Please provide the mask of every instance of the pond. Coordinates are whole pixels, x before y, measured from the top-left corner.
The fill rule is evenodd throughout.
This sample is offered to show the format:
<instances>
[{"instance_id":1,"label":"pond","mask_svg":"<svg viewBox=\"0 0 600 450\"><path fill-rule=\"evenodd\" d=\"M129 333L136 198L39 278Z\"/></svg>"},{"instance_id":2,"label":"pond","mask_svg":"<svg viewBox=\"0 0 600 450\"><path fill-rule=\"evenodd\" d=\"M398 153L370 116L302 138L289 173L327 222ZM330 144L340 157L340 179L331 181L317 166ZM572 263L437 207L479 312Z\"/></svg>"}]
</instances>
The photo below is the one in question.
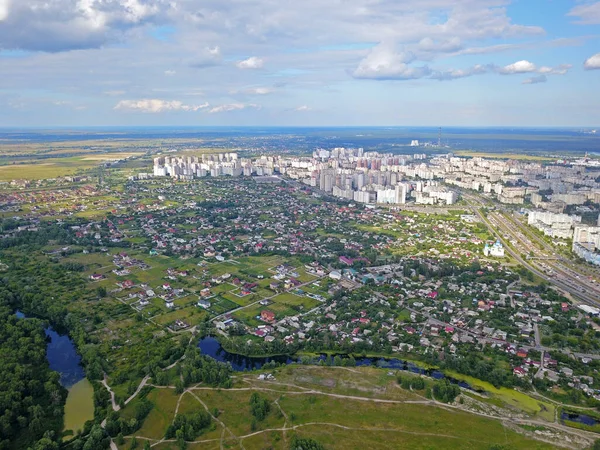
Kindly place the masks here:
<instances>
[{"instance_id":1,"label":"pond","mask_svg":"<svg viewBox=\"0 0 600 450\"><path fill-rule=\"evenodd\" d=\"M287 356L263 357L252 357L234 354L228 352L224 349L216 338L209 336L200 340L198 345L202 353L218 361L223 362L230 363L234 371L254 370L259 369L265 364L272 361L279 363L287 364L298 363L298 358ZM394 358L379 358L359 357L354 359L356 360L356 366L374 366L382 368L407 371L418 374L426 375L438 380L447 379L452 383L467 389L472 389L470 385L464 382L445 376L442 372L435 370L421 368L410 362ZM325 360L327 355L320 355L317 360ZM346 358L349 355L339 355Z\"/></svg>"},{"instance_id":2,"label":"pond","mask_svg":"<svg viewBox=\"0 0 600 450\"><path fill-rule=\"evenodd\" d=\"M93 387L87 378L84 378L69 388L65 406L64 427L65 430L72 430L75 434L79 430L83 430L86 421L93 420L94 416Z\"/></svg>"},{"instance_id":3,"label":"pond","mask_svg":"<svg viewBox=\"0 0 600 450\"><path fill-rule=\"evenodd\" d=\"M573 412L567 411L563 411L561 414L561 421L568 421L575 422L586 425L591 426L600 424L600 421L590 416Z\"/></svg>"},{"instance_id":4,"label":"pond","mask_svg":"<svg viewBox=\"0 0 600 450\"><path fill-rule=\"evenodd\" d=\"M93 388L85 376L80 357L73 342L68 335L60 334L49 326L44 330L48 341L46 355L50 368L60 374L60 384L68 390L68 394L65 407L65 416L64 420L65 430L71 430L75 432L83 427L86 421L94 419ZM28 318L20 311L16 311L16 317L21 318Z\"/></svg>"},{"instance_id":5,"label":"pond","mask_svg":"<svg viewBox=\"0 0 600 450\"><path fill-rule=\"evenodd\" d=\"M209 356L217 361L230 363L234 371L254 370L259 369L265 364L272 361L288 364L295 362L295 360L287 356L265 357L250 357L229 353L222 347L218 340L209 336L202 339L198 345L202 354Z\"/></svg>"}]
</instances>

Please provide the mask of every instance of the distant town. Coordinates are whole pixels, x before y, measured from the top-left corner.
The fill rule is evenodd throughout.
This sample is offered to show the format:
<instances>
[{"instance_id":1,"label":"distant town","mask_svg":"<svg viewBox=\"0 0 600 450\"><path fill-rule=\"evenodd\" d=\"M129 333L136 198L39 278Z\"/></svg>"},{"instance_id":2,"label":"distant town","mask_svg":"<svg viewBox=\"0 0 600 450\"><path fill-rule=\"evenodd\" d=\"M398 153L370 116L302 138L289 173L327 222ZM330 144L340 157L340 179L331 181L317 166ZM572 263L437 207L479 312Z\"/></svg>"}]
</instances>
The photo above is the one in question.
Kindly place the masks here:
<instances>
[{"instance_id":1,"label":"distant town","mask_svg":"<svg viewBox=\"0 0 600 450\"><path fill-rule=\"evenodd\" d=\"M598 209L592 206L600 203L600 172L588 169L598 167L597 161L586 158L571 161L559 160L552 164L456 157L450 154L429 157L425 154L399 155L366 152L362 149L335 148L331 150L316 150L310 158L270 156L253 159L239 158L237 153L229 153L182 157L170 156L154 158L153 176L169 176L181 180L191 180L195 178L227 176L257 176L268 182L271 176L282 176L316 189L322 193L368 205L404 205L408 201L420 205L453 205L460 197L460 192L450 187L454 186L470 192L474 191L506 205L525 205L520 212L527 215L529 225L535 227L549 237L558 239L558 245L570 245L577 256L595 265L600 265L600 218ZM582 216L596 215L595 223L582 223ZM136 178L144 179L152 175L141 173ZM412 141L410 146L419 146L418 141Z\"/></svg>"}]
</instances>

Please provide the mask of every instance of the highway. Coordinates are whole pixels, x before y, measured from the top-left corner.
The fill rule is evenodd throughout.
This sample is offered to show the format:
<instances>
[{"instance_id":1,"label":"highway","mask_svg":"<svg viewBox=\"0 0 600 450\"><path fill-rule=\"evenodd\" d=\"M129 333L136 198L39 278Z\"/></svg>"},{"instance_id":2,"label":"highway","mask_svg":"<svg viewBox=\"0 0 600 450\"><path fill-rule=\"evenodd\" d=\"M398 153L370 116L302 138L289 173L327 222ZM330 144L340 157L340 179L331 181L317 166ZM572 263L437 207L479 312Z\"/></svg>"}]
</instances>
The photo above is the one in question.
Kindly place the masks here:
<instances>
[{"instance_id":1,"label":"highway","mask_svg":"<svg viewBox=\"0 0 600 450\"><path fill-rule=\"evenodd\" d=\"M599 303L600 295L600 287L590 281L582 274L578 271L574 270L566 265L570 265L575 267L570 261L565 258L561 258L558 262L548 259L544 261L534 260L528 260L530 265L539 271L545 273L555 285L558 281L567 284L571 287L570 291L577 295L584 300L588 299L590 304ZM493 224L505 233L512 238L511 242L513 249L518 251L522 255L527 254L536 247L521 230L521 225L512 220L507 219L504 215L496 213L492 213L488 219ZM551 248L538 252L542 258L551 258L553 256L553 249Z\"/></svg>"},{"instance_id":2,"label":"highway","mask_svg":"<svg viewBox=\"0 0 600 450\"><path fill-rule=\"evenodd\" d=\"M477 206L467 200L467 202L473 211L504 246L506 251L518 262L537 276L551 284L552 284L569 293L581 301L592 306L600 307L600 295L594 295L584 288L577 286L580 282L569 274L557 269L557 272L561 272L564 274L559 277L553 277L549 276L535 265L522 258L520 254L513 249L513 245L497 230L501 230L505 235L510 236L517 241L520 241L515 234L515 230L510 228L499 220L495 228L489 219L482 214ZM464 198L472 199L472 195ZM479 205L485 205L480 201L478 201ZM529 248L525 254L533 248Z\"/></svg>"}]
</instances>

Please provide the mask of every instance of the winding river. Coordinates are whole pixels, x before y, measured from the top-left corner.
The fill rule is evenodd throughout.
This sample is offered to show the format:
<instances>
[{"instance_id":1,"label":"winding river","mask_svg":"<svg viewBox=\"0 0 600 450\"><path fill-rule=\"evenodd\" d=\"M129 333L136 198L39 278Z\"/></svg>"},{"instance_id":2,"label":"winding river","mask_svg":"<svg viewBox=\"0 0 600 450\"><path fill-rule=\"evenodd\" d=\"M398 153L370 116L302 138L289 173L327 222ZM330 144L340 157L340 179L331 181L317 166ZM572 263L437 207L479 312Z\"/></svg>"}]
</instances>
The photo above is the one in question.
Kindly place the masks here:
<instances>
[{"instance_id":1,"label":"winding river","mask_svg":"<svg viewBox=\"0 0 600 450\"><path fill-rule=\"evenodd\" d=\"M259 369L265 364L272 361L278 363L289 364L298 363L299 359L291 356L259 357L251 357L229 353L224 349L216 338L209 336L200 340L199 347L202 353L218 361L231 364L234 371L242 371ZM446 376L441 372L436 370L420 368L411 362L395 358L379 358L360 357L355 358L357 366L374 366L382 368L407 371L419 374L426 375L438 380L447 379L451 382L467 389L473 389L466 383ZM316 360L324 360L327 355L320 355Z\"/></svg>"}]
</instances>

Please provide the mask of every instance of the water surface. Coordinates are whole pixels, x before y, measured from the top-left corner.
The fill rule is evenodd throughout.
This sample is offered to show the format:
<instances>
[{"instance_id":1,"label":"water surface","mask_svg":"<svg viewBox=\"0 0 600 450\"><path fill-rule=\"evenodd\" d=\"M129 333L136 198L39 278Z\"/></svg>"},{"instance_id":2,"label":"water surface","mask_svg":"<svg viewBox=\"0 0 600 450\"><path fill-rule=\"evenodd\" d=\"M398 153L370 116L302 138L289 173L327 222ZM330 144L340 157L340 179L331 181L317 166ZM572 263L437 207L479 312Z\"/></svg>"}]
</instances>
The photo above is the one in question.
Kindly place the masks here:
<instances>
[{"instance_id":1,"label":"water surface","mask_svg":"<svg viewBox=\"0 0 600 450\"><path fill-rule=\"evenodd\" d=\"M72 430L75 435L78 430L83 430L86 421L93 420L94 414L93 387L87 378L83 378L69 389L69 391L65 406L64 427L65 430Z\"/></svg>"}]
</instances>

